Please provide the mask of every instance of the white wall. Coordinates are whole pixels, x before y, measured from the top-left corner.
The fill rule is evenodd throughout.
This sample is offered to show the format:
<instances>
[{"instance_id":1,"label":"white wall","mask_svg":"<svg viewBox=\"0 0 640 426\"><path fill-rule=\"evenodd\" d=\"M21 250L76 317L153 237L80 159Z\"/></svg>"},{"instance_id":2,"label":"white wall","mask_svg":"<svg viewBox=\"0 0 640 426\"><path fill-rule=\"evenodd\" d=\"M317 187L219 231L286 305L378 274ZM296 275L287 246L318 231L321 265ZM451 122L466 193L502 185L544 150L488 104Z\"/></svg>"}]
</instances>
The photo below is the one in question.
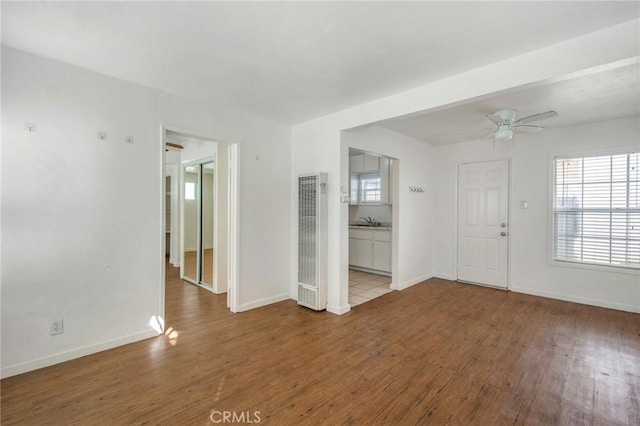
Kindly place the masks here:
<instances>
[{"instance_id":1,"label":"white wall","mask_svg":"<svg viewBox=\"0 0 640 426\"><path fill-rule=\"evenodd\" d=\"M438 185L434 186L433 203L437 207L433 212L434 234L433 267L434 275L451 279L456 278L456 217L457 167L459 163L511 158L510 217L510 247L509 278L511 290L635 312L640 312L640 273L627 270L622 273L613 268L604 268L597 270L555 265L550 262L550 246L552 159L554 155L609 151L621 147L638 146L640 139L640 119L636 117L557 129L548 129L537 135L517 135L514 143L497 143L495 150L491 141L475 141L434 148L434 174L438 179ZM528 203L528 209L520 209L520 203L525 199Z\"/></svg>"},{"instance_id":2,"label":"white wall","mask_svg":"<svg viewBox=\"0 0 640 426\"><path fill-rule=\"evenodd\" d=\"M335 282L345 282L348 259L347 229L343 226L347 212L340 200L341 189L348 190L349 182L345 173L347 160L341 148L341 131L387 119L433 109L525 85L561 77L590 68L637 56L640 48L637 33L639 21L634 20L498 62L397 94L295 125L292 129L292 162L290 187L295 190L297 175L303 173L328 172L328 226L329 230L328 249L329 256L328 275L328 311L340 314L349 311L345 290L337 290ZM294 221L291 225L291 264L290 277L292 298L296 280L296 268L297 254L296 247L297 229ZM291 209L295 208L296 192L291 190ZM291 210L291 217L295 217L295 211ZM384 153L385 149L372 151Z\"/></svg>"},{"instance_id":3,"label":"white wall","mask_svg":"<svg viewBox=\"0 0 640 426\"><path fill-rule=\"evenodd\" d=\"M239 304L241 310L289 297L290 128L264 119L214 107L3 47L2 54L2 371L3 377L155 335L148 322L152 316L161 314L162 245L163 156L161 125L166 124L239 146ZM65 334L49 337L49 319L64 316ZM24 122L37 122L37 132L24 131ZM97 140L97 131L108 131L108 141ZM135 144L124 144L125 136L134 136Z\"/></svg>"}]
</instances>

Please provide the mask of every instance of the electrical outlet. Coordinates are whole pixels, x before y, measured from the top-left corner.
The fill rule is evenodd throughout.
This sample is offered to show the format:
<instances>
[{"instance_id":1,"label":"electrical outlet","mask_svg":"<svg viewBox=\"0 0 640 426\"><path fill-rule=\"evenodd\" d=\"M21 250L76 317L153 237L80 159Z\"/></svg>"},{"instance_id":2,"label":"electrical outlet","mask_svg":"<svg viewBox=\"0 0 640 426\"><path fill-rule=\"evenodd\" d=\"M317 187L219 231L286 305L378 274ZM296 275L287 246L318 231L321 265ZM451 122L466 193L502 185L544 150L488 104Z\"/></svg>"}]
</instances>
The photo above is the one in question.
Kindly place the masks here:
<instances>
[{"instance_id":1,"label":"electrical outlet","mask_svg":"<svg viewBox=\"0 0 640 426\"><path fill-rule=\"evenodd\" d=\"M50 335L55 335L64 333L63 332L63 319L61 318L56 318L51 320L50 325Z\"/></svg>"}]
</instances>

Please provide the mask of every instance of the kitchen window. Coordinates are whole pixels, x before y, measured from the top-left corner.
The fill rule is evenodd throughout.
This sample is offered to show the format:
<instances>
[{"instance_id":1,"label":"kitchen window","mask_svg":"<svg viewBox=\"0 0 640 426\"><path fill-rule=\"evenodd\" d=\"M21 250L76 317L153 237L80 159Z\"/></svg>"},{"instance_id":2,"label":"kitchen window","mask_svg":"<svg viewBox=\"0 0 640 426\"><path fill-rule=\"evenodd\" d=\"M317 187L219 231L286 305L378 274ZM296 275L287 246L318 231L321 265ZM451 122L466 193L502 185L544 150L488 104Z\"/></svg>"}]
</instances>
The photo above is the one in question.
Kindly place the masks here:
<instances>
[{"instance_id":1,"label":"kitchen window","mask_svg":"<svg viewBox=\"0 0 640 426\"><path fill-rule=\"evenodd\" d=\"M554 158L553 237L553 261L621 267L639 269L640 263L640 152L591 156L559 157Z\"/></svg>"},{"instance_id":2,"label":"kitchen window","mask_svg":"<svg viewBox=\"0 0 640 426\"><path fill-rule=\"evenodd\" d=\"M372 173L370 174L360 174L360 203L381 203L381 178L379 173Z\"/></svg>"}]
</instances>

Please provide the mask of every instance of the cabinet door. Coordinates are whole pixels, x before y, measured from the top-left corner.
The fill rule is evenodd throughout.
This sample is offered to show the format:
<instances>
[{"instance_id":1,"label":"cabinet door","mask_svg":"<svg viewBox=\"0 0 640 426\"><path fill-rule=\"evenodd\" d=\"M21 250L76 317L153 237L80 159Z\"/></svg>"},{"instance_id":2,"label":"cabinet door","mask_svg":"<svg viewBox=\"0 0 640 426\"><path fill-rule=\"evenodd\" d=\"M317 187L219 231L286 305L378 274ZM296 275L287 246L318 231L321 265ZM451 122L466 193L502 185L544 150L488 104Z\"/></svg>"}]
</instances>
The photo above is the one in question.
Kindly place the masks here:
<instances>
[{"instance_id":1,"label":"cabinet door","mask_svg":"<svg viewBox=\"0 0 640 426\"><path fill-rule=\"evenodd\" d=\"M379 169L381 181L381 203L386 204L391 203L390 188L390 158L382 157L378 160L380 165Z\"/></svg>"},{"instance_id":2,"label":"cabinet door","mask_svg":"<svg viewBox=\"0 0 640 426\"><path fill-rule=\"evenodd\" d=\"M365 155L364 154L360 154L358 155L350 156L349 159L349 171L351 174L354 173L362 173L365 171L364 166L364 159Z\"/></svg>"},{"instance_id":3,"label":"cabinet door","mask_svg":"<svg viewBox=\"0 0 640 426\"><path fill-rule=\"evenodd\" d=\"M380 165L379 161L380 157L375 156L367 154L363 154L364 160L364 172L375 172L379 171Z\"/></svg>"},{"instance_id":4,"label":"cabinet door","mask_svg":"<svg viewBox=\"0 0 640 426\"><path fill-rule=\"evenodd\" d=\"M378 270L387 272L391 272L391 242L385 241L373 241L373 264L372 268Z\"/></svg>"},{"instance_id":5,"label":"cabinet door","mask_svg":"<svg viewBox=\"0 0 640 426\"><path fill-rule=\"evenodd\" d=\"M356 173L352 173L350 176L350 205L358 205L359 203L359 175Z\"/></svg>"},{"instance_id":6,"label":"cabinet door","mask_svg":"<svg viewBox=\"0 0 640 426\"><path fill-rule=\"evenodd\" d=\"M354 266L356 266L368 268L372 268L372 255L373 249L371 240L354 239L353 241L356 249Z\"/></svg>"},{"instance_id":7,"label":"cabinet door","mask_svg":"<svg viewBox=\"0 0 640 426\"><path fill-rule=\"evenodd\" d=\"M356 243L357 239L351 238L349 238L349 262L348 260L349 265L353 265L356 266L357 258L357 248Z\"/></svg>"}]
</instances>

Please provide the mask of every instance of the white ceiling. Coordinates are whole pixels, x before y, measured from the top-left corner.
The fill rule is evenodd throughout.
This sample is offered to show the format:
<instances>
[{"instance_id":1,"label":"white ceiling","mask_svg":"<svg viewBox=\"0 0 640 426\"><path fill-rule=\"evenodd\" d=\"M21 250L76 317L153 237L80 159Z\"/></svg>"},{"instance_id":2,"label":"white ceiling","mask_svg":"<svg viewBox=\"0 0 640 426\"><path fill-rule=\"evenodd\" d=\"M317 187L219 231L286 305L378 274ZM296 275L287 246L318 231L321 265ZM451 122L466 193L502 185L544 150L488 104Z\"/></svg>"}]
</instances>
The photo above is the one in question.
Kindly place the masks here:
<instances>
[{"instance_id":1,"label":"white ceiling","mask_svg":"<svg viewBox=\"0 0 640 426\"><path fill-rule=\"evenodd\" d=\"M425 84L458 73L638 17L639 2L248 2L10 2L2 1L2 43L8 46L144 85L265 116L287 124L292 124Z\"/></svg>"},{"instance_id":2,"label":"white ceiling","mask_svg":"<svg viewBox=\"0 0 640 426\"><path fill-rule=\"evenodd\" d=\"M491 135L496 126L485 116L501 109L515 109L519 118L554 109L559 115L553 118L531 124L551 128L570 126L618 118L640 115L640 66L637 60L632 64L584 73L559 81L538 84L484 97L457 105L436 110L417 113L410 116L381 121L378 125L434 145L439 145L480 139ZM515 138L524 138L535 137L535 134L518 134Z\"/></svg>"}]
</instances>

